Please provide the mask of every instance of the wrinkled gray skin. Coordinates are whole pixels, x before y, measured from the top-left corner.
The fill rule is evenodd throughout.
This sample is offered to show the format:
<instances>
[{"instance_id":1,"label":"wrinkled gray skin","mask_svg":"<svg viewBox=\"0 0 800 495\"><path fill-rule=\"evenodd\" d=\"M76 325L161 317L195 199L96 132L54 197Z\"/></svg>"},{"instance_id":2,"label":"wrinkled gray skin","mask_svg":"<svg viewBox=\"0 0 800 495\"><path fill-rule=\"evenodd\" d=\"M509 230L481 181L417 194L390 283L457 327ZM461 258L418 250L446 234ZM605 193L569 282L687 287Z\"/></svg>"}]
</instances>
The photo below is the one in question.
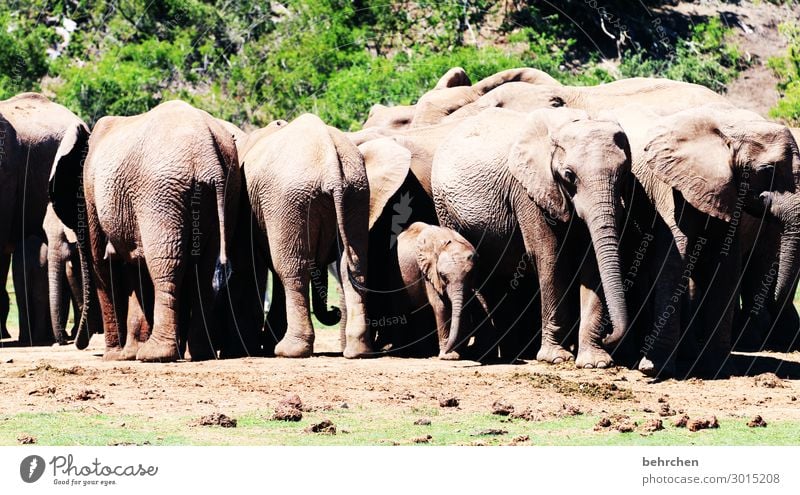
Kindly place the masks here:
<instances>
[{"instance_id":1,"label":"wrinkled gray skin","mask_svg":"<svg viewBox=\"0 0 800 495\"><path fill-rule=\"evenodd\" d=\"M66 344L69 338L74 338L79 349L85 348L91 335L102 331L102 322L99 311L99 305L93 293L89 309L89 314L85 331L79 333L78 325L83 311L83 296L79 254L76 234L59 220L52 206L48 206L43 227L47 238L47 265L50 319L54 340L61 345ZM70 305L73 311L74 325L69 334L66 329Z\"/></svg>"},{"instance_id":2,"label":"wrinkled gray skin","mask_svg":"<svg viewBox=\"0 0 800 495\"><path fill-rule=\"evenodd\" d=\"M214 328L207 328L205 322L214 302L215 289L224 285L228 271L228 247L231 243L239 196L240 172L235 140L216 118L181 101L170 101L136 117L104 117L97 122L90 138L84 125L70 128L58 152L50 182L50 197L55 211L64 224L75 231L78 240L88 235L89 249L80 249L85 301L89 300L92 282L96 283L106 338L105 359L138 359L142 361L173 361L182 357L183 343L188 341L188 357L195 360L215 357ZM84 156L82 185L78 178Z\"/></svg>"},{"instance_id":3,"label":"wrinkled gray skin","mask_svg":"<svg viewBox=\"0 0 800 495\"><path fill-rule=\"evenodd\" d=\"M47 182L56 152L67 127L82 124L80 119L66 108L50 101L44 96L34 93L24 93L0 102L0 250L3 254L0 264L0 284L5 292L11 250L33 234L39 243L43 237L42 228L47 202ZM35 334L44 342L52 341L48 322L44 327L31 321L25 321L26 328L33 328ZM41 297L27 287L23 278L17 288L17 295L20 300L27 296L29 300ZM0 320L7 311L6 298L0 297ZM24 249L38 260L37 247L28 246ZM21 316L21 320L34 315L48 312L38 309Z\"/></svg>"},{"instance_id":4,"label":"wrinkled gray skin","mask_svg":"<svg viewBox=\"0 0 800 495\"><path fill-rule=\"evenodd\" d=\"M439 359L454 360L461 358L456 349L457 345L463 343L464 307L468 300L475 297L482 301L482 297L475 292L474 283L474 271L476 256L475 248L464 238L452 229L415 222L397 237L397 257L404 289L410 304L409 309L411 314L418 317L418 312L433 313L435 319L439 344Z\"/></svg>"},{"instance_id":5,"label":"wrinkled gray skin","mask_svg":"<svg viewBox=\"0 0 800 495\"><path fill-rule=\"evenodd\" d=\"M442 76L434 88L422 96L415 105L400 105L394 106L374 105L370 111L369 115L363 126L365 128L380 127L386 129L400 130L415 127L422 127L437 123L447 116L464 106L474 102L484 95L501 86L509 83L554 86L561 85L555 79L540 70L529 68L520 68L504 70L471 84L469 78L462 68L454 67Z\"/></svg>"},{"instance_id":6,"label":"wrinkled gray skin","mask_svg":"<svg viewBox=\"0 0 800 495\"><path fill-rule=\"evenodd\" d=\"M621 128L615 122L589 119L584 112L566 109L545 109L526 114L500 109L491 109L463 122L442 143L434 156L431 181L436 209L441 225L453 228L475 245L482 260L494 261L481 266L479 288L489 299L490 309L500 297L515 292L515 272L535 266L541 291L542 344L536 358L553 363L573 359L567 340L573 317L568 296L571 277L580 271L582 307L601 312L604 292L613 328L610 335L605 335L599 318L581 317L576 365L589 368L610 366L613 361L609 353L621 341L628 327L628 317L622 287L618 246L619 236L617 221L622 185L630 169L630 157L627 140ZM569 228L582 229L570 223L573 213L586 224L595 255L587 254L585 261L562 252ZM499 319L510 315L494 314ZM586 317L593 311L582 311Z\"/></svg>"},{"instance_id":7,"label":"wrinkled gray skin","mask_svg":"<svg viewBox=\"0 0 800 495\"><path fill-rule=\"evenodd\" d=\"M591 115L597 115L629 105L635 104L637 108L661 115L665 115L706 104L714 104L725 105L729 104L724 97L703 86L699 85L657 78L630 78L594 86L560 86L548 84L528 84L517 82L512 82L498 86L470 104L462 106L448 115L430 123L460 119L479 113L484 109L497 107L524 112L547 107L566 107L584 110Z\"/></svg>"},{"instance_id":8,"label":"wrinkled gray skin","mask_svg":"<svg viewBox=\"0 0 800 495\"><path fill-rule=\"evenodd\" d=\"M275 347L275 355L285 357L308 357L313 352L314 332L310 317L309 288L314 298L314 308L326 311L327 281L326 266L341 257L341 275L345 308L342 324L344 329L343 353L348 358L365 357L372 354L372 343L369 337L364 304L364 289L366 281L368 218L371 197L363 159L357 148L339 131L326 125L316 116L307 114L276 130L262 129L251 134L243 160L244 174L248 199L255 224L253 235L256 254L266 252L261 258L271 265L285 294L286 333ZM260 294L264 293L265 279L256 280ZM266 272L266 266L256 265L256 272ZM342 253L338 250L337 235L342 245Z\"/></svg>"},{"instance_id":9,"label":"wrinkled gray skin","mask_svg":"<svg viewBox=\"0 0 800 495\"><path fill-rule=\"evenodd\" d=\"M739 229L742 248L742 269L741 308L736 307L734 347L745 350L768 348L773 350L790 351L800 344L800 319L793 303L794 295L797 289L797 276L800 271L800 160L793 163L794 192L782 190L779 182L776 187L764 184L763 189L776 189L760 194L758 204L763 207L752 215L744 215ZM798 129L790 129L797 145Z\"/></svg>"},{"instance_id":10,"label":"wrinkled gray skin","mask_svg":"<svg viewBox=\"0 0 800 495\"><path fill-rule=\"evenodd\" d=\"M698 337L706 352L694 348L689 355L691 371L719 375L732 372L729 360L734 307L738 296L738 276L740 272L740 219L748 212L758 208L757 196L769 188L780 191L793 190L792 166L797 160L797 151L787 128L746 112L733 111L727 107L707 106L680 112L661 118L636 107L623 108L614 112L630 138L634 160L633 171L640 185L639 195L629 199L631 216L653 239L646 260L657 275L653 295L655 318L646 335L640 370L651 375L674 374L677 346L680 341L692 347Z\"/></svg>"},{"instance_id":11,"label":"wrinkled gray skin","mask_svg":"<svg viewBox=\"0 0 800 495\"><path fill-rule=\"evenodd\" d=\"M47 258L48 248L44 232L29 235L22 241L18 243L12 258L12 267L13 279L17 300L20 326L19 341L29 345L49 344L53 341L48 312L43 310L48 307L48 281Z\"/></svg>"}]
</instances>

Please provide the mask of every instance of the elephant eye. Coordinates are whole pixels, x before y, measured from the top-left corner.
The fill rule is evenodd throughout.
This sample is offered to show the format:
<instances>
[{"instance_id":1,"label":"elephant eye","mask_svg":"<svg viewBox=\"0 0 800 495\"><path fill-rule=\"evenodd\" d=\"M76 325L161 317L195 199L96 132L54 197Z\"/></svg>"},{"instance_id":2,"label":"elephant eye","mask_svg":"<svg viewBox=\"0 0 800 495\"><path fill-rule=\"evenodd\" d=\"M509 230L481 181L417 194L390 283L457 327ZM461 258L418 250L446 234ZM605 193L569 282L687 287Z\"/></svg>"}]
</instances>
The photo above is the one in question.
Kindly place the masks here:
<instances>
[{"instance_id":1,"label":"elephant eye","mask_svg":"<svg viewBox=\"0 0 800 495\"><path fill-rule=\"evenodd\" d=\"M573 185L575 184L577 180L577 176L576 175L572 170L568 168L564 170L563 175L565 180L569 183Z\"/></svg>"}]
</instances>

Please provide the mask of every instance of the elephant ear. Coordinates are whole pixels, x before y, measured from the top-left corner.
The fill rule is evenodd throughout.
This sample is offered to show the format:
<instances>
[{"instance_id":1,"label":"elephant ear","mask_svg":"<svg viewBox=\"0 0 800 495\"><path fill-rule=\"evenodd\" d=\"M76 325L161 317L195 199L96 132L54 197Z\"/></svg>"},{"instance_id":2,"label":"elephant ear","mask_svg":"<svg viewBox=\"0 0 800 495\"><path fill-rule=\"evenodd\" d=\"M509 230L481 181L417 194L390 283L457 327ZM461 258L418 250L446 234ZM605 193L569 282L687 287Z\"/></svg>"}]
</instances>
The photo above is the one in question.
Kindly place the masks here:
<instances>
[{"instance_id":1,"label":"elephant ear","mask_svg":"<svg viewBox=\"0 0 800 495\"><path fill-rule=\"evenodd\" d=\"M471 82L470 79L463 68L459 67L453 67L446 72L439 80L434 88L435 90L460 86L470 86Z\"/></svg>"},{"instance_id":2,"label":"elephant ear","mask_svg":"<svg viewBox=\"0 0 800 495\"><path fill-rule=\"evenodd\" d=\"M417 263L420 270L427 281L430 282L437 294L444 295L444 284L438 272L438 258L443 248L448 241L437 240L428 234L429 226L421 231L417 239Z\"/></svg>"},{"instance_id":3,"label":"elephant ear","mask_svg":"<svg viewBox=\"0 0 800 495\"><path fill-rule=\"evenodd\" d=\"M568 221L570 217L569 206L564 193L556 181L551 166L556 147L546 120L542 116L541 112L534 112L526 118L522 131L510 150L508 160L509 171L522 185L530 198L555 219L561 221Z\"/></svg>"},{"instance_id":4,"label":"elephant ear","mask_svg":"<svg viewBox=\"0 0 800 495\"><path fill-rule=\"evenodd\" d=\"M401 186L408 175L411 162L411 152L390 138L381 138L365 142L358 146L364 160L370 192L369 219L369 227L371 228L380 216L389 200Z\"/></svg>"},{"instance_id":5,"label":"elephant ear","mask_svg":"<svg viewBox=\"0 0 800 495\"><path fill-rule=\"evenodd\" d=\"M670 116L665 123L655 128L647 141L642 157L658 179L680 192L687 202L702 212L725 221L730 221L736 206L737 192L732 169L733 152L730 138L722 132L715 119L697 114Z\"/></svg>"},{"instance_id":6,"label":"elephant ear","mask_svg":"<svg viewBox=\"0 0 800 495\"><path fill-rule=\"evenodd\" d=\"M78 226L79 205L84 202L83 185L83 167L88 148L89 128L82 122L67 129L56 153L48 184L48 192L50 201L56 214L65 226L76 231Z\"/></svg>"}]
</instances>

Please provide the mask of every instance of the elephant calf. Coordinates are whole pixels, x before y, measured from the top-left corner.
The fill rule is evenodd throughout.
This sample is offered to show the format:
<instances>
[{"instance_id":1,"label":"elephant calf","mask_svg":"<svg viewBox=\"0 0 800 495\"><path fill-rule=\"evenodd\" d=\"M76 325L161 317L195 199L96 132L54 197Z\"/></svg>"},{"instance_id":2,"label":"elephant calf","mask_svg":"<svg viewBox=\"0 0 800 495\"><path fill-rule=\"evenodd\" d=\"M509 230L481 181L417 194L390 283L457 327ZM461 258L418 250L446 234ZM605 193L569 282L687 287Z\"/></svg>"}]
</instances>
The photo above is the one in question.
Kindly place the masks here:
<instances>
[{"instance_id":1,"label":"elephant calf","mask_svg":"<svg viewBox=\"0 0 800 495\"><path fill-rule=\"evenodd\" d=\"M397 237L397 256L404 287L412 313L419 318L421 312L432 313L435 319L439 344L439 358L448 360L459 359L460 355L454 349L463 339L463 315L465 300L473 294L484 305L482 296L475 291L473 282L475 261L477 257L475 249L470 242L452 229L415 222Z\"/></svg>"}]
</instances>

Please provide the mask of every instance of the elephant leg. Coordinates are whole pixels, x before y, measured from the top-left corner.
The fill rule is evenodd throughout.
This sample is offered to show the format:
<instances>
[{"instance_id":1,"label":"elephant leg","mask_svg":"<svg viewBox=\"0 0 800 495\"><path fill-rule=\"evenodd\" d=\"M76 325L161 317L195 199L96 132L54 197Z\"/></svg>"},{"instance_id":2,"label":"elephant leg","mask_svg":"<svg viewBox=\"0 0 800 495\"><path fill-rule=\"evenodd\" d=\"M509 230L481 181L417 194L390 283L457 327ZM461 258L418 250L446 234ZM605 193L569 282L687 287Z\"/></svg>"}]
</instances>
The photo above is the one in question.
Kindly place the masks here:
<instances>
[{"instance_id":1,"label":"elephant leg","mask_svg":"<svg viewBox=\"0 0 800 495\"><path fill-rule=\"evenodd\" d=\"M145 362L167 362L180 360L179 324L180 318L179 313L180 305L181 283L186 271L180 258L153 255L149 256L145 247L145 257L148 261L148 269L153 282L154 294L153 321L152 333L146 342L139 347L136 356L137 360Z\"/></svg>"},{"instance_id":2,"label":"elephant leg","mask_svg":"<svg viewBox=\"0 0 800 495\"><path fill-rule=\"evenodd\" d=\"M700 358L699 368L703 373L710 374L715 377L735 374L736 370L729 358L732 348L733 310L739 296L739 285L740 261L738 244L735 239L728 254L718 257L718 264L708 263L711 267L716 267L716 273L709 273L705 270L701 270L702 274L698 278L705 288L705 296L700 314L705 328L710 330L704 351Z\"/></svg>"},{"instance_id":3,"label":"elephant leg","mask_svg":"<svg viewBox=\"0 0 800 495\"><path fill-rule=\"evenodd\" d=\"M575 365L580 368L605 368L614 365L612 357L607 350L603 348L602 341L606 324L610 325L603 304L603 291L599 271L592 254L584 263L581 270L580 297L580 318L578 342L578 352Z\"/></svg>"},{"instance_id":4,"label":"elephant leg","mask_svg":"<svg viewBox=\"0 0 800 495\"><path fill-rule=\"evenodd\" d=\"M80 262L77 250L73 250L70 255L64 263L64 279L62 279L62 283L66 282L67 288L65 299L67 302L67 306L71 305L73 312L73 327L70 333L70 337L74 339L77 338L79 329L77 327L80 322L83 305L82 283L80 273ZM54 274L50 273L51 281ZM51 299L54 294L51 293ZM95 303L95 305L95 311L97 308Z\"/></svg>"},{"instance_id":5,"label":"elephant leg","mask_svg":"<svg viewBox=\"0 0 800 495\"><path fill-rule=\"evenodd\" d=\"M339 223L340 235L342 231L346 232L348 243L341 257L339 273L341 278L344 303L342 310L345 331L346 343L343 353L344 357L349 358L369 357L374 356L372 333L367 323L366 298L368 251L368 208L363 207L370 201L362 195L349 194L344 193L349 203L344 218L337 219Z\"/></svg>"},{"instance_id":6,"label":"elephant leg","mask_svg":"<svg viewBox=\"0 0 800 495\"><path fill-rule=\"evenodd\" d=\"M145 310L146 304L143 294L148 291L146 285L151 284L145 268L139 263L125 266L125 272L127 292L127 310L125 340L120 359L129 360L135 360L139 349L149 336L149 326Z\"/></svg>"},{"instance_id":7,"label":"elephant leg","mask_svg":"<svg viewBox=\"0 0 800 495\"><path fill-rule=\"evenodd\" d=\"M286 293L282 284L274 271L270 271L271 284L268 288L271 295L268 312L264 324L264 328L261 334L263 352L269 355L274 355L274 349L277 343L283 339L287 332Z\"/></svg>"},{"instance_id":8,"label":"elephant leg","mask_svg":"<svg viewBox=\"0 0 800 495\"><path fill-rule=\"evenodd\" d=\"M10 309L10 301L8 293L6 289L7 285L7 279L9 271L11 259L11 255L4 252L2 244L0 247L0 339L6 339L11 337L7 328L7 321Z\"/></svg>"},{"instance_id":9,"label":"elephant leg","mask_svg":"<svg viewBox=\"0 0 800 495\"><path fill-rule=\"evenodd\" d=\"M43 237L32 236L32 264L31 301L33 306L34 340L40 344L51 344L55 341L50 316L49 284L48 267L48 245Z\"/></svg>"},{"instance_id":10,"label":"elephant leg","mask_svg":"<svg viewBox=\"0 0 800 495\"><path fill-rule=\"evenodd\" d=\"M640 351L641 357L638 366L639 371L648 376L655 377L666 377L675 375L679 344L688 336L681 336L681 326L684 295L688 288L688 280L681 280L684 266L678 244L673 242L673 234L666 225L660 223L655 226L652 241L647 245L652 251L652 258L649 252L645 254L650 283L636 290L641 294L652 293L653 307L652 321L646 325Z\"/></svg>"},{"instance_id":11,"label":"elephant leg","mask_svg":"<svg viewBox=\"0 0 800 495\"><path fill-rule=\"evenodd\" d=\"M15 250L12 260L12 274L18 312L19 331L18 338L18 342L34 346L33 324L29 301L31 296L30 285L31 281L27 267L31 262L28 250L27 240L19 242Z\"/></svg>"},{"instance_id":12,"label":"elephant leg","mask_svg":"<svg viewBox=\"0 0 800 495\"><path fill-rule=\"evenodd\" d=\"M273 281L273 287L277 284L281 284L285 294L286 333L276 345L274 349L275 355L281 357L308 357L313 353L314 332L310 317L310 300L309 296L310 268L313 261L312 248L316 243L318 233L316 228L312 228L307 221L293 226L289 229L286 225L276 222L267 224L267 237L274 270L277 276ZM292 217L306 219L312 217L311 213L303 212ZM322 213L313 211L313 217ZM278 302L273 300L270 308Z\"/></svg>"},{"instance_id":13,"label":"elephant leg","mask_svg":"<svg viewBox=\"0 0 800 495\"><path fill-rule=\"evenodd\" d=\"M216 349L217 345L213 325L213 303L214 297L212 284L213 280L218 249L210 249L207 245L203 254L197 262L190 265L191 270L184 285L184 306L191 308L188 325L188 334L187 347L192 361L208 360L217 358Z\"/></svg>"},{"instance_id":14,"label":"elephant leg","mask_svg":"<svg viewBox=\"0 0 800 495\"><path fill-rule=\"evenodd\" d=\"M123 288L126 284L123 270L119 262L115 261L102 259L102 253L94 252L93 260L97 294L101 314L105 331L105 348L103 360L123 360L122 347L125 343L126 322L127 314L127 295Z\"/></svg>"},{"instance_id":15,"label":"elephant leg","mask_svg":"<svg viewBox=\"0 0 800 495\"><path fill-rule=\"evenodd\" d=\"M541 298L541 310L542 332L541 347L536 356L537 360L555 364L574 359L572 353L566 348L568 336L571 325L569 312L568 289L565 278L562 274L573 272L563 268L566 256L561 256L557 259L549 254L547 256L537 259L537 267Z\"/></svg>"},{"instance_id":16,"label":"elephant leg","mask_svg":"<svg viewBox=\"0 0 800 495\"><path fill-rule=\"evenodd\" d=\"M309 316L309 275L308 270L300 270L300 273L290 275L286 274L278 275L285 291L286 304L287 332L275 347L275 355L281 357L308 357L313 353L314 331Z\"/></svg>"}]
</instances>

